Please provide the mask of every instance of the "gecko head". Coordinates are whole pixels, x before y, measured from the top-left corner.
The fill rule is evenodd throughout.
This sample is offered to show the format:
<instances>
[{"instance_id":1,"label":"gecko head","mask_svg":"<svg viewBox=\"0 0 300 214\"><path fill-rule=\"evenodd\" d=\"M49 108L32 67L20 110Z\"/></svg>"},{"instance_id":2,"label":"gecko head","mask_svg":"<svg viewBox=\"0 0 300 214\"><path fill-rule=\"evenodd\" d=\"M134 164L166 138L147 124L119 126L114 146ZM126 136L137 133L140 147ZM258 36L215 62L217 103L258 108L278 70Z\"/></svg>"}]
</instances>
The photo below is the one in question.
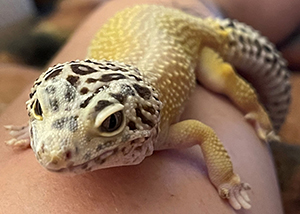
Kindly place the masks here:
<instances>
[{"instance_id":1,"label":"gecko head","mask_svg":"<svg viewBox=\"0 0 300 214\"><path fill-rule=\"evenodd\" d=\"M104 60L100 61L85 60L69 62L55 66L44 73L36 81L32 89L31 98L27 103L27 107L30 119L31 146L39 162L50 171L79 173L103 168L116 166L138 164L147 156L151 155L153 151L153 143L158 135L161 103L155 90L150 84L146 82L137 68L117 62Z\"/></svg>"}]
</instances>

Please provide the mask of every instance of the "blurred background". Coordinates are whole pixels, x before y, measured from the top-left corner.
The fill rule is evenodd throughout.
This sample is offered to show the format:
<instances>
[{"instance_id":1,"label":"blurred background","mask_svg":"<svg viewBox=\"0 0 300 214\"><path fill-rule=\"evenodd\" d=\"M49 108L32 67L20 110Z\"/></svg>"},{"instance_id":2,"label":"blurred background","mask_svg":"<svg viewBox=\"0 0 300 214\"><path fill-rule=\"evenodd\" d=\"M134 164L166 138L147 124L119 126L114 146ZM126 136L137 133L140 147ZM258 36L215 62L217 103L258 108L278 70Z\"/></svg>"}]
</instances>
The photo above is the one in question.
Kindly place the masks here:
<instances>
[{"instance_id":1,"label":"blurred background","mask_svg":"<svg viewBox=\"0 0 300 214\"><path fill-rule=\"evenodd\" d=\"M63 45L84 19L91 13L93 9L109 0L0 0L0 114L23 90L28 85L32 83L32 79L38 75L56 53ZM300 91L300 68L300 13L296 14L292 19L291 29L280 28L276 25L279 19L289 12L295 11L290 8L300 8L300 0L296 6L293 0L290 1L278 0L281 5L274 6L273 1L269 0L253 0L249 1L225 0L214 0L220 10L226 16L237 19L251 25L269 37L276 45L288 62L291 70L292 96L292 101L290 111L286 121L281 130L280 135L284 143L272 142L271 147L277 169L284 207L287 214L295 214L300 213L300 101L299 97ZM267 16L261 15L266 8L278 15L278 19L270 21ZM273 26L274 33L270 35L267 31ZM278 37L285 29L286 33L283 37ZM246 9L255 7L253 11ZM22 68L27 71L22 72ZM279 33L275 32L279 29ZM289 4L286 2L293 2Z\"/></svg>"}]
</instances>

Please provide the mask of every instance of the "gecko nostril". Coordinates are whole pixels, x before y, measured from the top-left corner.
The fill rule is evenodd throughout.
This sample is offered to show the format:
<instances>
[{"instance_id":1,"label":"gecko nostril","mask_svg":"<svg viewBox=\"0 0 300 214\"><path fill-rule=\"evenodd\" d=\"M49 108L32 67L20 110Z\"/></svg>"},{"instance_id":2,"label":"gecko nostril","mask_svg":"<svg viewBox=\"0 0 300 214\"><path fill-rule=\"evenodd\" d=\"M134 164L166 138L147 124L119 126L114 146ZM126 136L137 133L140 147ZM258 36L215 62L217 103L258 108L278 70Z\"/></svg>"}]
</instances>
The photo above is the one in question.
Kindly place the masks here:
<instances>
[{"instance_id":1,"label":"gecko nostril","mask_svg":"<svg viewBox=\"0 0 300 214\"><path fill-rule=\"evenodd\" d=\"M72 152L69 150L65 152L65 159L68 160L72 158Z\"/></svg>"}]
</instances>

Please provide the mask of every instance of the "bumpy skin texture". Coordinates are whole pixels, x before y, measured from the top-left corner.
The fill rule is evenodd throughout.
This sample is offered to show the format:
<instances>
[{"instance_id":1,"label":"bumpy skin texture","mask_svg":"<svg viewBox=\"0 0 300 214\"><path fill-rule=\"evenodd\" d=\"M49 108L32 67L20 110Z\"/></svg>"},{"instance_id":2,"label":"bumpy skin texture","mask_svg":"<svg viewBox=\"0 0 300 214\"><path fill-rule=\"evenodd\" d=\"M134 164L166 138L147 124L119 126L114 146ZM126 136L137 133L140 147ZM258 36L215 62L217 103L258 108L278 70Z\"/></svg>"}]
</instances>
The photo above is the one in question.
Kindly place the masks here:
<instances>
[{"instance_id":1,"label":"bumpy skin texture","mask_svg":"<svg viewBox=\"0 0 300 214\"><path fill-rule=\"evenodd\" d=\"M45 72L35 83L30 96L33 98L26 103L31 119L31 146L41 164L54 171L63 171L67 170L73 172L88 171L100 168L140 163L145 157L153 153L153 140L156 136L159 123L159 113L161 102L158 101L157 94L136 68L122 63L107 61L92 62L88 60L57 65ZM49 133L42 130L51 130Z\"/></svg>"},{"instance_id":2,"label":"bumpy skin texture","mask_svg":"<svg viewBox=\"0 0 300 214\"><path fill-rule=\"evenodd\" d=\"M275 71L286 78L285 64L273 46L250 28L242 24L212 19L200 19L176 10L158 6L144 5L126 9L120 12L100 29L89 47L88 60L69 62L57 65L43 73L33 86L27 106L30 118L30 126L26 128L7 127L15 138L7 144L22 146L30 141L25 139L29 129L31 146L41 164L51 171L62 172L68 171L78 173L108 167L140 163L147 156L151 155L154 150L188 147L198 144L202 149L211 181L218 190L220 196L228 200L235 209L250 209L250 200L246 192L251 187L246 183L242 183L238 175L234 173L230 158L222 144L212 129L199 121L193 120L177 121L186 103L196 84L196 79L213 91L227 95L246 115L263 141L274 135L272 124L266 112L260 103L254 89L242 78L236 74L232 65L241 65L240 61L247 62L248 66L243 65L246 71L251 70L251 64L269 71L271 65L254 59L266 59L262 49L266 49L272 59L272 66L276 67ZM239 49L245 38L250 49ZM286 108L288 101L284 100L279 106ZM239 56L238 61L232 56ZM288 88L287 81L284 86Z\"/></svg>"}]
</instances>

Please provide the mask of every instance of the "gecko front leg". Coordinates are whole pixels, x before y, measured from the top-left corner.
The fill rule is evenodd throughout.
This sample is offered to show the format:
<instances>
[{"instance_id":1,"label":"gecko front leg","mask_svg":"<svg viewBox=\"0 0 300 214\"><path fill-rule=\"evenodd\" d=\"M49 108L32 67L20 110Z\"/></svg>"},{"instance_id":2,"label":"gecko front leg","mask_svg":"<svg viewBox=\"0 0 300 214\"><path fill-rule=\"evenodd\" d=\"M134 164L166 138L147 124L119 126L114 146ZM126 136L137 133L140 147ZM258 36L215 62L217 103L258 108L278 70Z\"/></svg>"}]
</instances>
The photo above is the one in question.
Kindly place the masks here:
<instances>
[{"instance_id":1,"label":"gecko front leg","mask_svg":"<svg viewBox=\"0 0 300 214\"><path fill-rule=\"evenodd\" d=\"M233 172L233 167L229 156L223 145L213 130L208 126L196 120L187 120L176 123L170 127L167 139L158 149L183 148L190 147L194 145L200 145L207 166L209 177L211 181L217 189L221 198L227 199L233 208L238 210L242 208L247 209L251 208L249 196L246 191L250 189L250 185L246 183L242 183L239 176Z\"/></svg>"},{"instance_id":2,"label":"gecko front leg","mask_svg":"<svg viewBox=\"0 0 300 214\"><path fill-rule=\"evenodd\" d=\"M5 142L6 144L15 148L24 149L29 148L30 146L29 124L22 126L7 125L6 124L5 129L9 131L10 136L13 138Z\"/></svg>"}]
</instances>

